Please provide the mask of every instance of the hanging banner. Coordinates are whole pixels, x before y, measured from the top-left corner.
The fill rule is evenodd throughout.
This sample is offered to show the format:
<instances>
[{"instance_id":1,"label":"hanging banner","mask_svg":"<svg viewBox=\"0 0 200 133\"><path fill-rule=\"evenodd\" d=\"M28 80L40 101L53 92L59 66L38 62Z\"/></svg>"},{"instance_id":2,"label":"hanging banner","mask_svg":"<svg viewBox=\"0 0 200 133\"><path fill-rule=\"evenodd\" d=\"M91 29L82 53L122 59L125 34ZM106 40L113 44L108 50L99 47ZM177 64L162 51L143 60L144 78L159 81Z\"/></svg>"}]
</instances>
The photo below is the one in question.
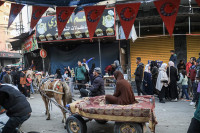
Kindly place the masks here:
<instances>
[{"instance_id":1,"label":"hanging banner","mask_svg":"<svg viewBox=\"0 0 200 133\"><path fill-rule=\"evenodd\" d=\"M162 19L165 24L166 28L167 29L169 34L171 35L169 36L172 36L174 28L177 15L179 8L180 0L161 0L159 1L155 1L154 3Z\"/></svg>"},{"instance_id":2,"label":"hanging banner","mask_svg":"<svg viewBox=\"0 0 200 133\"><path fill-rule=\"evenodd\" d=\"M45 12L48 8L48 7L37 6L33 6L32 9L31 25L32 26L30 26L32 30L40 19L41 17Z\"/></svg>"},{"instance_id":3,"label":"hanging banner","mask_svg":"<svg viewBox=\"0 0 200 133\"><path fill-rule=\"evenodd\" d=\"M74 13L73 12L67 23L62 33L61 38L58 38L57 18L56 17L56 16L46 16L41 18L36 27L36 35L38 42L43 42L61 41L72 40L89 39L89 34L87 25L86 21L86 17L84 11L81 11L76 14ZM105 9L103 14L97 26L94 36L94 38L105 37L115 37L115 9L113 8L109 8Z\"/></svg>"},{"instance_id":4,"label":"hanging banner","mask_svg":"<svg viewBox=\"0 0 200 133\"><path fill-rule=\"evenodd\" d=\"M88 6L84 7L84 8L86 19L87 24L90 38L91 41L93 37L97 26L100 19L103 13L106 6Z\"/></svg>"},{"instance_id":5,"label":"hanging banner","mask_svg":"<svg viewBox=\"0 0 200 133\"><path fill-rule=\"evenodd\" d=\"M25 5L16 4L12 3L11 5L9 18L8 27L8 29L13 22L24 6Z\"/></svg>"},{"instance_id":6,"label":"hanging banner","mask_svg":"<svg viewBox=\"0 0 200 133\"><path fill-rule=\"evenodd\" d=\"M36 37L36 35L34 34L28 38L22 46L23 53L27 53L35 50L38 49L38 45Z\"/></svg>"},{"instance_id":7,"label":"hanging banner","mask_svg":"<svg viewBox=\"0 0 200 133\"><path fill-rule=\"evenodd\" d=\"M65 28L66 25L69 19L75 8L76 7L57 7L56 9L57 23L58 33L58 37L60 38L64 28Z\"/></svg>"},{"instance_id":8,"label":"hanging banner","mask_svg":"<svg viewBox=\"0 0 200 133\"><path fill-rule=\"evenodd\" d=\"M0 1L0 5L1 7L4 3L4 1Z\"/></svg>"},{"instance_id":9,"label":"hanging banner","mask_svg":"<svg viewBox=\"0 0 200 133\"><path fill-rule=\"evenodd\" d=\"M125 34L126 40L129 38L129 35L135 20L138 13L139 8L141 3L130 3L126 4L117 4L116 6L116 10L118 14L120 21L121 24L123 28Z\"/></svg>"},{"instance_id":10,"label":"hanging banner","mask_svg":"<svg viewBox=\"0 0 200 133\"><path fill-rule=\"evenodd\" d=\"M197 3L200 7L200 0L196 0Z\"/></svg>"}]
</instances>

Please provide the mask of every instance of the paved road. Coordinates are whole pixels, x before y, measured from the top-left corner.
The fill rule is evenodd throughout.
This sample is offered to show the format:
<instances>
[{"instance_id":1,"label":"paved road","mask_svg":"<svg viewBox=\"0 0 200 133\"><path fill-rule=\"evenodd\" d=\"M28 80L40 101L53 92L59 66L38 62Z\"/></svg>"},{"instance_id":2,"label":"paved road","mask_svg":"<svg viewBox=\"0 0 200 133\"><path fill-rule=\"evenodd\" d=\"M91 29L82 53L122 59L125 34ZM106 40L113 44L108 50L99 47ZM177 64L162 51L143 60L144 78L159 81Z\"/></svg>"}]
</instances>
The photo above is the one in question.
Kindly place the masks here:
<instances>
[{"instance_id":1,"label":"paved road","mask_svg":"<svg viewBox=\"0 0 200 133\"><path fill-rule=\"evenodd\" d=\"M193 107L189 106L189 102L184 101L174 102L168 102L164 104L159 103L157 98L156 101L156 107L155 111L158 123L156 127L156 133L187 133L187 130L191 119L195 110ZM34 95L35 99L33 99L29 100L32 107L33 111L31 118L25 123L23 124L22 129L22 130L26 132L31 131L36 131L42 133L67 133L67 132L63 127L65 126L61 123L62 117L61 111L58 108L53 105L53 107L51 111L51 120L47 121L46 120L44 104L42 100L40 95L36 94L38 95ZM96 122L92 121L87 123L88 131L88 133L113 133L114 122L110 122L104 125L97 124ZM107 91L107 95L109 93L113 93L113 91ZM78 99L78 95L75 95L75 99ZM146 132L150 133L150 131Z\"/></svg>"}]
</instances>

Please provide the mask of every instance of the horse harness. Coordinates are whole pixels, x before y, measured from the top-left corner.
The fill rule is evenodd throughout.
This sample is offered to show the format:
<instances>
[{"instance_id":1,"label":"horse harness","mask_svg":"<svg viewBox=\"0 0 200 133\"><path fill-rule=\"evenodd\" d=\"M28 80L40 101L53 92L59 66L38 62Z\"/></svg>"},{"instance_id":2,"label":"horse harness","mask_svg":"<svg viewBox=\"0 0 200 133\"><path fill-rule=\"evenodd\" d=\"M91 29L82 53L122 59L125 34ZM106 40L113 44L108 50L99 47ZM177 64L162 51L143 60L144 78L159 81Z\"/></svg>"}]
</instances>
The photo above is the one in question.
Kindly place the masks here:
<instances>
[{"instance_id":1,"label":"horse harness","mask_svg":"<svg viewBox=\"0 0 200 133\"><path fill-rule=\"evenodd\" d=\"M56 81L53 86L53 89L49 89L50 82L51 83L53 82L48 80L44 82L44 91L57 93L58 94L64 95L64 93L62 92L58 92L59 87L57 86L59 82L59 80L56 80Z\"/></svg>"}]
</instances>

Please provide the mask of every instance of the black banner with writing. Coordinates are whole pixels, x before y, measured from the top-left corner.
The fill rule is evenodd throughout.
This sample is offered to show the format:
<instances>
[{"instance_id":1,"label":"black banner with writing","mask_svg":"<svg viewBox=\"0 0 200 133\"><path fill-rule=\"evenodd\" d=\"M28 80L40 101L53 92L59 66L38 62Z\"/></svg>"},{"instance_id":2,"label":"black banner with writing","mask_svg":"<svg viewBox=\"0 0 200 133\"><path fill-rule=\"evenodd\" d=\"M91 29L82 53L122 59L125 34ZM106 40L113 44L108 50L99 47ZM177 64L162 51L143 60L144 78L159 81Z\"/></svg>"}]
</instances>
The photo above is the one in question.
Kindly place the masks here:
<instances>
[{"instance_id":1,"label":"black banner with writing","mask_svg":"<svg viewBox=\"0 0 200 133\"><path fill-rule=\"evenodd\" d=\"M41 18L36 27L36 35L38 42L42 42L60 40L70 40L81 39L85 39L89 38L88 28L86 22L85 14L82 10L80 13L79 11L76 15L73 13L70 18L62 33L61 38L58 38L58 34L57 25L56 16L50 16ZM105 9L103 14L100 20L96 29L94 37L106 37L115 36L115 12L114 8L107 8L109 9Z\"/></svg>"}]
</instances>

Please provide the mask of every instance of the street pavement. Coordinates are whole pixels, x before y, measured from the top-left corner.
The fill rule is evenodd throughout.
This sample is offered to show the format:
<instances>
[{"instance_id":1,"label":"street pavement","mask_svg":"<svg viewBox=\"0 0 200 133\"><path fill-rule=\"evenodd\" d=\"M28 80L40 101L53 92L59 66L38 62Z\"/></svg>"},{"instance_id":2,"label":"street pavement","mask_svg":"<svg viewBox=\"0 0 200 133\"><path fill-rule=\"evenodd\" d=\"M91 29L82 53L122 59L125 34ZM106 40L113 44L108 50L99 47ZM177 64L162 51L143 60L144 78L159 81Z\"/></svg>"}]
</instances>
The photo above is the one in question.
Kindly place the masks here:
<instances>
[{"instance_id":1,"label":"street pavement","mask_svg":"<svg viewBox=\"0 0 200 133\"><path fill-rule=\"evenodd\" d=\"M187 133L187 130L189 126L191 119L193 116L195 110L193 106L189 106L189 102L185 101L173 102L167 102L164 104L158 102L158 98L156 98L156 104L155 113L157 118L158 124L156 127L156 133ZM29 101L32 107L33 112L31 118L23 124L21 129L25 132L36 131L42 133L67 133L66 129L64 129L64 124L60 121L62 121L62 114L59 108L54 105L53 104L52 109L50 109L51 116L51 120L46 121L45 108L45 107L41 97L38 93L33 96L36 98L29 100ZM87 123L88 133L113 133L114 122L108 122L107 124L103 125L99 124L94 121L91 121ZM77 91L76 90L74 99L78 100L80 95L79 95ZM113 94L114 90L109 90L105 92L107 93L105 94ZM150 133L150 130L148 129L147 133Z\"/></svg>"}]
</instances>

